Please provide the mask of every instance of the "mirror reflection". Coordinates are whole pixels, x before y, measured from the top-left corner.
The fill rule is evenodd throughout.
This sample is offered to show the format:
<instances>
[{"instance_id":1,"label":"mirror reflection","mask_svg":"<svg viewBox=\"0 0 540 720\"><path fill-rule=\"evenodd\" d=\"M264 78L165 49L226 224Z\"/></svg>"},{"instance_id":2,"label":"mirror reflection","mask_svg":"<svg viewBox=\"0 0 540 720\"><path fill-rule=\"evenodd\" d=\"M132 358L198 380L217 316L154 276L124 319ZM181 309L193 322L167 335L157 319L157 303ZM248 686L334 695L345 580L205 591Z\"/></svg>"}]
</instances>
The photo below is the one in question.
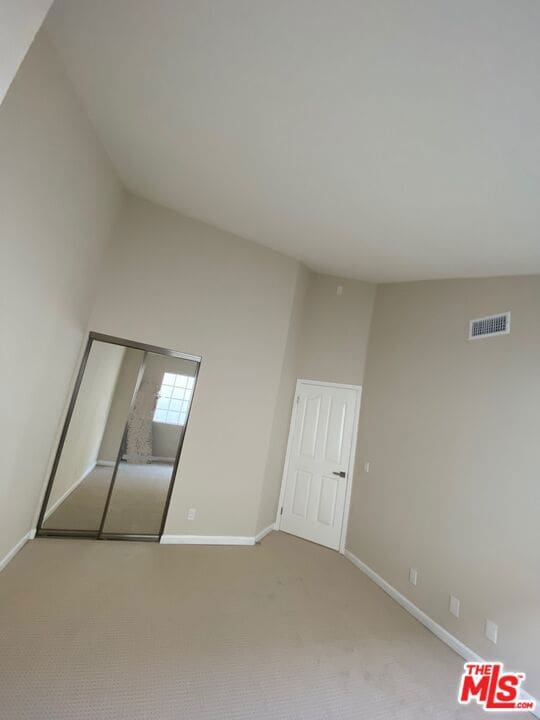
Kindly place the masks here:
<instances>
[{"instance_id":1,"label":"mirror reflection","mask_svg":"<svg viewBox=\"0 0 540 720\"><path fill-rule=\"evenodd\" d=\"M124 451L116 475L103 529L104 533L136 534L159 533L163 514L178 448L183 434L193 393L198 363L188 360L151 353L146 354L141 381L128 417Z\"/></svg>"},{"instance_id":2,"label":"mirror reflection","mask_svg":"<svg viewBox=\"0 0 540 720\"><path fill-rule=\"evenodd\" d=\"M49 534L71 533L93 537L138 536L159 536L161 530L177 457L182 440L192 400L198 367L196 361L94 340L91 345L47 502L41 528Z\"/></svg>"}]
</instances>

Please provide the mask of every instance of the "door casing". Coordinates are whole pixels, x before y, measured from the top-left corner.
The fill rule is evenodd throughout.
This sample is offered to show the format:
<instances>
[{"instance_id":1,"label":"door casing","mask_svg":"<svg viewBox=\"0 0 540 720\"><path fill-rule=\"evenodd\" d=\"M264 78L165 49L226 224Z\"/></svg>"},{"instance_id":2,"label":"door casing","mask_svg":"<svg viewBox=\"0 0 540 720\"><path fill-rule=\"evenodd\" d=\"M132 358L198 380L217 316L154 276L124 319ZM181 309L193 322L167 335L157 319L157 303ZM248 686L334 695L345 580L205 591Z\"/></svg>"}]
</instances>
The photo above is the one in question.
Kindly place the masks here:
<instances>
[{"instance_id":1,"label":"door casing","mask_svg":"<svg viewBox=\"0 0 540 720\"><path fill-rule=\"evenodd\" d=\"M281 509L283 505L287 475L289 467L295 419L294 404L298 395L299 387L303 384L354 390L357 397L356 401L352 440L349 461L349 471L347 477L346 496L343 515L339 549L339 554L344 554L348 525L356 451L362 389L362 385L345 384L322 381L317 381L303 378L297 380L296 384L287 444L287 448L283 472L275 525L276 531L281 529Z\"/></svg>"}]
</instances>

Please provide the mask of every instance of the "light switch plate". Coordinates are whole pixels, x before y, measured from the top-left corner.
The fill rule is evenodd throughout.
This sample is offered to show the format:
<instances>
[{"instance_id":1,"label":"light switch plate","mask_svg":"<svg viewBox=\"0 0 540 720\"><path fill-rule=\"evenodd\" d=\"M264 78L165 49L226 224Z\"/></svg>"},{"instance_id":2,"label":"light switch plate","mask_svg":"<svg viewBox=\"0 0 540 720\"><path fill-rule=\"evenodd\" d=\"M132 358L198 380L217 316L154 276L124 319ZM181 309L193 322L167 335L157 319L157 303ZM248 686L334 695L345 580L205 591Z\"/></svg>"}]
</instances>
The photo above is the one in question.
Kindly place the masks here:
<instances>
[{"instance_id":1,"label":"light switch plate","mask_svg":"<svg viewBox=\"0 0 540 720\"><path fill-rule=\"evenodd\" d=\"M416 586L417 584L418 575L418 571L414 568L410 568L409 573L409 581L412 585Z\"/></svg>"},{"instance_id":2,"label":"light switch plate","mask_svg":"<svg viewBox=\"0 0 540 720\"><path fill-rule=\"evenodd\" d=\"M459 618L460 614L460 600L456 597L452 595L450 595L449 610L449 612L457 618Z\"/></svg>"},{"instance_id":3,"label":"light switch plate","mask_svg":"<svg viewBox=\"0 0 540 720\"><path fill-rule=\"evenodd\" d=\"M489 640L495 644L497 643L498 635L498 628L497 624L490 620L486 618L485 629L485 635Z\"/></svg>"}]
</instances>

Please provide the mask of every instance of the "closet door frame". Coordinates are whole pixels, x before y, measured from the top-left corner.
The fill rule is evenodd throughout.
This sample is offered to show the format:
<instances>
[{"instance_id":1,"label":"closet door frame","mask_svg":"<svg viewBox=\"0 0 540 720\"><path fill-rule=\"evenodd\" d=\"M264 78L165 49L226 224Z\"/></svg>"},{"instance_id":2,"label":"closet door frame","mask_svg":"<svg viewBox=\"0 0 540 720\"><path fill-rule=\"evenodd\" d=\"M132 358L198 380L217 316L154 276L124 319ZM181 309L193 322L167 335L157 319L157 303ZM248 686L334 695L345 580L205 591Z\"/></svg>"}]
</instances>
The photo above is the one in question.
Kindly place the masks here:
<instances>
[{"instance_id":1,"label":"closet door frame","mask_svg":"<svg viewBox=\"0 0 540 720\"><path fill-rule=\"evenodd\" d=\"M36 537L69 537L106 540L111 539L159 542L164 530L184 441L186 435L195 394L202 357L195 355L92 331L90 331L67 409L52 467L39 514L36 533ZM92 346L95 341L136 349L144 352L130 405L131 410L144 373L145 361L148 353L152 353L189 360L197 363L193 392L183 432L179 440L161 520L159 534L143 534L103 533L103 528L105 523L122 453L123 442L127 432L127 416L121 443L119 448L98 531L59 529L48 529L43 526L48 503L66 439Z\"/></svg>"}]
</instances>

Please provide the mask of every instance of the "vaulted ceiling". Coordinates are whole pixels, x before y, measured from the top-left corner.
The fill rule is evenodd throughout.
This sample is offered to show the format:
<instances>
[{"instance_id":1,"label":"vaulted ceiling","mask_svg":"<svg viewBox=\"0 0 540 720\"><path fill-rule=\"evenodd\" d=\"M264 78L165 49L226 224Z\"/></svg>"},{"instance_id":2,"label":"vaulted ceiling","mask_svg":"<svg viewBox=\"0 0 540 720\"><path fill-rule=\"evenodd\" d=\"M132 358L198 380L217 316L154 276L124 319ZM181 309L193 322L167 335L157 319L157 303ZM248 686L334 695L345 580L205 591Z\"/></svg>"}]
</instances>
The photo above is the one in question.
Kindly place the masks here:
<instances>
[{"instance_id":1,"label":"vaulted ceiling","mask_svg":"<svg viewBox=\"0 0 540 720\"><path fill-rule=\"evenodd\" d=\"M300 259L316 271L380 281L540 272L540 2L534 0L200 0L56 0L45 26L88 113L127 188L144 197Z\"/></svg>"}]
</instances>

